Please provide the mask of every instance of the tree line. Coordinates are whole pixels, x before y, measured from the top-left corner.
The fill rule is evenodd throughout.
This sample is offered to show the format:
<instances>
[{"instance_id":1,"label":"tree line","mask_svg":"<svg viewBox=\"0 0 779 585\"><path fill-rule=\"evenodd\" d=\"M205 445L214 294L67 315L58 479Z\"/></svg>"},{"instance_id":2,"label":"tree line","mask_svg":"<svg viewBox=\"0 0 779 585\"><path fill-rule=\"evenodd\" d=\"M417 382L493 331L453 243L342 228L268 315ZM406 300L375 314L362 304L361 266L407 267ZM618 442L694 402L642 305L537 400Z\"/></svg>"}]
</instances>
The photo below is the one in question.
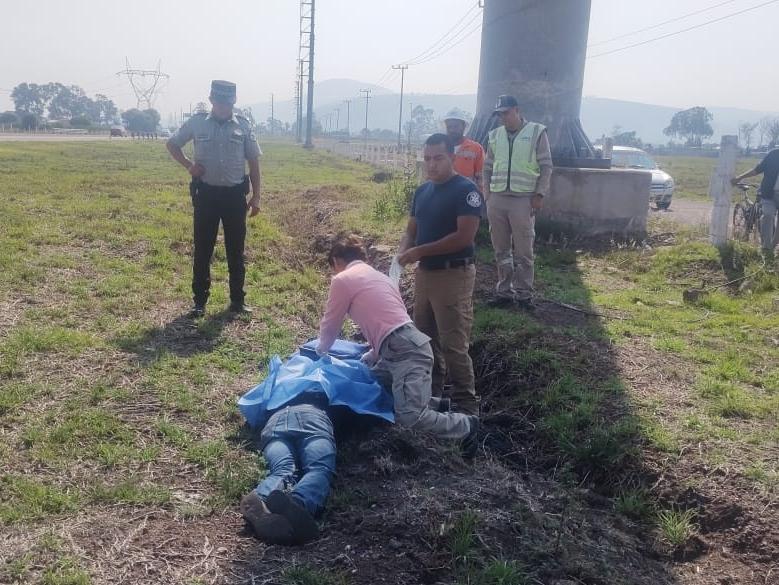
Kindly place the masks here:
<instances>
[{"instance_id":1,"label":"tree line","mask_svg":"<svg viewBox=\"0 0 779 585\"><path fill-rule=\"evenodd\" d=\"M155 133L160 124L160 114L154 109L139 110L135 108L120 113L114 102L106 96L98 93L92 98L79 86L52 82L41 84L24 82L14 87L11 93L11 98L14 104L14 111L0 112L0 125L27 130L33 130L43 127L87 129L97 127L107 127L119 123L120 118L129 131L137 133Z\"/></svg>"},{"instance_id":2,"label":"tree line","mask_svg":"<svg viewBox=\"0 0 779 585\"><path fill-rule=\"evenodd\" d=\"M714 133L711 123L713 116L705 107L698 106L678 112L673 116L668 127L663 130L664 134L669 137L682 139L687 147L701 148L705 139L711 138ZM766 117L754 123L744 122L739 125L739 139L747 154L752 150L753 139L758 136L757 147L762 148L773 148L779 146L779 117ZM646 146L637 135L636 131L625 131L619 126L615 126L612 134L613 144L620 146L627 146L639 148Z\"/></svg>"}]
</instances>

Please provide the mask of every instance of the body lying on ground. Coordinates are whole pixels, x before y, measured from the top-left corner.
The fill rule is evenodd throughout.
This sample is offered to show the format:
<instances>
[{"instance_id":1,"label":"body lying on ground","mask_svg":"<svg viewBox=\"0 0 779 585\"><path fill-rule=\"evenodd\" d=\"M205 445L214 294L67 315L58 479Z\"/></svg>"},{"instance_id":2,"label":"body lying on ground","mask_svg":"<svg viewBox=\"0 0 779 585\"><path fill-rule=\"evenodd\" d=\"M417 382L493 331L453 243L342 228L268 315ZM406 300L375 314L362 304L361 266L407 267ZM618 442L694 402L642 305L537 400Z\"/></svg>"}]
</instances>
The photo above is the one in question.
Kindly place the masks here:
<instances>
[{"instance_id":1,"label":"body lying on ground","mask_svg":"<svg viewBox=\"0 0 779 585\"><path fill-rule=\"evenodd\" d=\"M268 474L259 485L242 499L240 511L257 536L266 543L288 545L303 544L316 538L319 531L315 518L323 511L329 493L336 462L335 427L354 426L356 413L367 419L393 421L391 398L372 377L366 367L357 360L347 362L327 357L316 361L301 355L295 355L283 365L277 356L270 362L268 375L262 383L245 394L239 401L239 407L251 426L260 429L260 446L268 466Z\"/></svg>"}]
</instances>

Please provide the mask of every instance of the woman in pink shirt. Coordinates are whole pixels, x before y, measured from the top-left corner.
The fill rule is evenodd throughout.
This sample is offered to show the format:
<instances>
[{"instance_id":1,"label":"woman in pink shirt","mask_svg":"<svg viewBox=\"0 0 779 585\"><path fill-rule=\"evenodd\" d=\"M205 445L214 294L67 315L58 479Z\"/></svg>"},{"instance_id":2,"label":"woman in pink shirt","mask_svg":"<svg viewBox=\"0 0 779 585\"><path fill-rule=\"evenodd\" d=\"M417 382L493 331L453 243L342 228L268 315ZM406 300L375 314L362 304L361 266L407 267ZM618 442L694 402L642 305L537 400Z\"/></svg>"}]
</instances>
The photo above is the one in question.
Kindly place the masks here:
<instances>
[{"instance_id":1,"label":"woman in pink shirt","mask_svg":"<svg viewBox=\"0 0 779 585\"><path fill-rule=\"evenodd\" d=\"M408 314L399 291L389 277L369 266L362 239L354 234L335 241L327 260L334 274L331 283L325 313L320 323L318 354L325 356L339 334L347 314L358 325L372 348L363 358L363 362L370 366L378 381L393 392L396 421L402 426L432 433L442 438L460 440L464 458L473 458L477 448L478 417L458 413L440 412L443 401L431 396L433 355L429 338L415 327Z\"/></svg>"}]
</instances>

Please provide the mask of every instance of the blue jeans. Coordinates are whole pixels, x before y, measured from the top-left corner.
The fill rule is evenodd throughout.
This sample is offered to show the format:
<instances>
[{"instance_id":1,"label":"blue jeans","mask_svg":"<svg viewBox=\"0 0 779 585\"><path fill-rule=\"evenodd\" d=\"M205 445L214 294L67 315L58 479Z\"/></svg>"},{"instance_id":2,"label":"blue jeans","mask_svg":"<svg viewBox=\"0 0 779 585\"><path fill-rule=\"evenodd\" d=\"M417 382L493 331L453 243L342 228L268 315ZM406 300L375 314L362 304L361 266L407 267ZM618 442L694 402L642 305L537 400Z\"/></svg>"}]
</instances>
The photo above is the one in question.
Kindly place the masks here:
<instances>
[{"instance_id":1,"label":"blue jeans","mask_svg":"<svg viewBox=\"0 0 779 585\"><path fill-rule=\"evenodd\" d=\"M779 209L779 193L775 192L773 198L765 198L761 199L762 209L763 213L759 227L760 231L762 247L764 251L772 254L777 244L777 233L776 226L777 212Z\"/></svg>"},{"instance_id":2,"label":"blue jeans","mask_svg":"<svg viewBox=\"0 0 779 585\"><path fill-rule=\"evenodd\" d=\"M315 516L322 511L330 490L330 483L335 472L336 450L332 422L322 409L306 404L301 404L283 408L272 415L263 428L261 435L261 446L270 472L255 490L263 500L274 490L290 490L290 496Z\"/></svg>"}]
</instances>

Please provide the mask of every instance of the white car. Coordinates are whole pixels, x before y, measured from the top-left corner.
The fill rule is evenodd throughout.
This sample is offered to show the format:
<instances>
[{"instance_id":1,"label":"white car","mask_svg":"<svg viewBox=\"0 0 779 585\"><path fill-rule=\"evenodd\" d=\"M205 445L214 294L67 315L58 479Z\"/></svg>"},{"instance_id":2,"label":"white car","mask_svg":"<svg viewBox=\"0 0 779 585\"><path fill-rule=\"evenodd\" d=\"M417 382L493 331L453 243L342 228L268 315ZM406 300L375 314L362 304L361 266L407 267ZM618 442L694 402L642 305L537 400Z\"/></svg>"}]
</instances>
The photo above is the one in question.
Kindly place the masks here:
<instances>
[{"instance_id":1,"label":"white car","mask_svg":"<svg viewBox=\"0 0 779 585\"><path fill-rule=\"evenodd\" d=\"M673 178L667 173L659 168L657 164L648 153L640 149L632 147L614 146L612 154L611 164L613 168L648 169L652 174L652 180L650 190L650 203L654 203L657 209L668 209L671 203L675 186Z\"/></svg>"}]
</instances>

